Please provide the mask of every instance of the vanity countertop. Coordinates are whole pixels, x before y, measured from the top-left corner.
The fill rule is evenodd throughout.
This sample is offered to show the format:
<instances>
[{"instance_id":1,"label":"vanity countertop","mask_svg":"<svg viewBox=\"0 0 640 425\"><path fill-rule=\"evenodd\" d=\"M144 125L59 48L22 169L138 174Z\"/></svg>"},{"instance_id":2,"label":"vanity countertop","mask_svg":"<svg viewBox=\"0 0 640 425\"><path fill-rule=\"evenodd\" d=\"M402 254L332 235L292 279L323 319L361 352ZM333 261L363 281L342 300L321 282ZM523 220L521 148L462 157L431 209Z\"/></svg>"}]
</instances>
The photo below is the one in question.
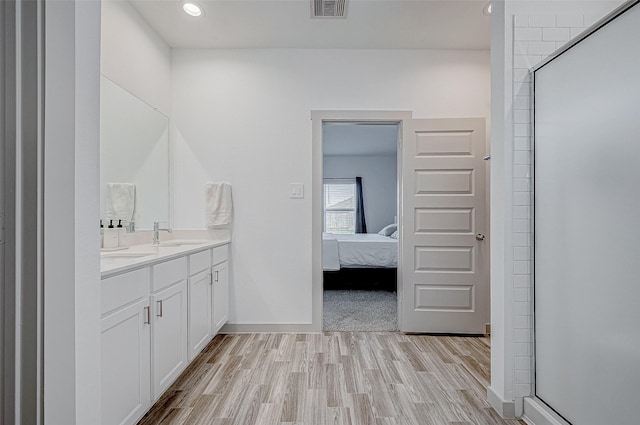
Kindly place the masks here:
<instances>
[{"instance_id":1,"label":"vanity countertop","mask_svg":"<svg viewBox=\"0 0 640 425\"><path fill-rule=\"evenodd\" d=\"M103 279L118 274L169 260L231 243L229 238L219 238L221 239L179 240L171 240L165 241L157 245L148 244L131 246L125 249L105 252L101 252L101 275Z\"/></svg>"}]
</instances>

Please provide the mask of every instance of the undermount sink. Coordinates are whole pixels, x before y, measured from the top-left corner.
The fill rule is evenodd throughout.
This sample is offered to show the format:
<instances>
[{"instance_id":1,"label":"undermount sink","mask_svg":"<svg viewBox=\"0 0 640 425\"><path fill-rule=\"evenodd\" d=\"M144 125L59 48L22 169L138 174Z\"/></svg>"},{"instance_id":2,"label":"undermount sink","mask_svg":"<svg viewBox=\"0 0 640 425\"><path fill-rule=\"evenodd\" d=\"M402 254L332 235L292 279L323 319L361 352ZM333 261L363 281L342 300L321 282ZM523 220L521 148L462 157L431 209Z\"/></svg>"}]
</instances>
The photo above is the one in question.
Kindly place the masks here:
<instances>
[{"instance_id":1,"label":"undermount sink","mask_svg":"<svg viewBox=\"0 0 640 425\"><path fill-rule=\"evenodd\" d=\"M162 242L158 245L160 246L169 247L175 247L193 245L198 245L208 242L204 240L171 240L169 241Z\"/></svg>"},{"instance_id":2,"label":"undermount sink","mask_svg":"<svg viewBox=\"0 0 640 425\"><path fill-rule=\"evenodd\" d=\"M156 255L155 253L145 252L127 252L129 253L121 252L105 254L101 254L101 261L105 261L105 260L110 262L130 259L134 259L148 256L152 255Z\"/></svg>"}]
</instances>

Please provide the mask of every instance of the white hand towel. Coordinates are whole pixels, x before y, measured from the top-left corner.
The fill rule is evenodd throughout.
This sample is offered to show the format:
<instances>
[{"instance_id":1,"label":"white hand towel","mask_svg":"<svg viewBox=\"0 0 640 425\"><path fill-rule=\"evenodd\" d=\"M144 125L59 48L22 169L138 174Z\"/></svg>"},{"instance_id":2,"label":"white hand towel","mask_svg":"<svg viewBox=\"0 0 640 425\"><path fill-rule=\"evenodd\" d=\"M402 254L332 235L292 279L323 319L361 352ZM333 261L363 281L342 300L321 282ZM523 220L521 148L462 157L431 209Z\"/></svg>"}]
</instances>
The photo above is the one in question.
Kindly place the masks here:
<instances>
[{"instance_id":1,"label":"white hand towel","mask_svg":"<svg viewBox=\"0 0 640 425\"><path fill-rule=\"evenodd\" d=\"M232 198L231 185L228 183L207 183L205 186L206 216L207 227L220 226L231 224L232 220Z\"/></svg>"},{"instance_id":2,"label":"white hand towel","mask_svg":"<svg viewBox=\"0 0 640 425\"><path fill-rule=\"evenodd\" d=\"M105 210L106 218L116 220L131 221L133 217L135 206L135 185L130 183L107 183L106 201Z\"/></svg>"}]
</instances>

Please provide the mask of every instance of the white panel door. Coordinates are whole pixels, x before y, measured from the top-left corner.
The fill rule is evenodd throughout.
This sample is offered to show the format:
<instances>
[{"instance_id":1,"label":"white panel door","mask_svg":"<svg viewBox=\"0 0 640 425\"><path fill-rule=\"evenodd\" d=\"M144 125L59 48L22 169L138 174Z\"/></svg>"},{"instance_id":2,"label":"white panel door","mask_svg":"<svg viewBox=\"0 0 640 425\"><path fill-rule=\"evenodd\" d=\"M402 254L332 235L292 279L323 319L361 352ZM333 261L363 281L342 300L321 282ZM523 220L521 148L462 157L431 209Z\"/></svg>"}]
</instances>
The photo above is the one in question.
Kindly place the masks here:
<instances>
[{"instance_id":1,"label":"white panel door","mask_svg":"<svg viewBox=\"0 0 640 425\"><path fill-rule=\"evenodd\" d=\"M206 270L189 278L189 359L191 360L202 351L210 339L212 324L212 304L211 300L212 294L212 279L210 269Z\"/></svg>"},{"instance_id":2,"label":"white panel door","mask_svg":"<svg viewBox=\"0 0 640 425\"><path fill-rule=\"evenodd\" d=\"M152 295L152 306L154 311L153 326L153 393L155 398L159 397L175 379L187 365L188 347L187 335L188 331L187 322L187 281L185 280L179 283Z\"/></svg>"},{"instance_id":3,"label":"white panel door","mask_svg":"<svg viewBox=\"0 0 640 425\"><path fill-rule=\"evenodd\" d=\"M101 344L102 349L101 353L102 425L120 425L135 424L151 404L150 365L150 315L148 298L115 312L102 319Z\"/></svg>"},{"instance_id":4,"label":"white panel door","mask_svg":"<svg viewBox=\"0 0 640 425\"><path fill-rule=\"evenodd\" d=\"M488 251L485 226L485 163L483 159L485 148L485 119L425 119L409 121L411 138L403 141L402 178L403 201L401 331L409 332L481 334L485 332L485 324L488 320L488 296L487 259Z\"/></svg>"},{"instance_id":5,"label":"white panel door","mask_svg":"<svg viewBox=\"0 0 640 425\"><path fill-rule=\"evenodd\" d=\"M229 312L229 291L228 262L227 260L213 267L213 334L216 334L228 320Z\"/></svg>"}]
</instances>

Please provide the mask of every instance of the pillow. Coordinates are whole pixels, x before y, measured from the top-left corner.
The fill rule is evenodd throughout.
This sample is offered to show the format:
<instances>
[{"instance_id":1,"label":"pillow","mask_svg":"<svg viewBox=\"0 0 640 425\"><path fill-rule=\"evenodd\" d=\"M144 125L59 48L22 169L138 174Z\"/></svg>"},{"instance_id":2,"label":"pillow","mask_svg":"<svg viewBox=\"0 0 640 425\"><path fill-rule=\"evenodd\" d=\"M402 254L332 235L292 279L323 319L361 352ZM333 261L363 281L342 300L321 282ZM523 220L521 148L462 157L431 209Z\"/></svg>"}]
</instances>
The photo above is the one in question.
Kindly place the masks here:
<instances>
[{"instance_id":1,"label":"pillow","mask_svg":"<svg viewBox=\"0 0 640 425\"><path fill-rule=\"evenodd\" d=\"M385 236L389 236L394 232L397 230L397 224L390 224L378 232L379 235Z\"/></svg>"},{"instance_id":2,"label":"pillow","mask_svg":"<svg viewBox=\"0 0 640 425\"><path fill-rule=\"evenodd\" d=\"M398 232L396 229L396 231L392 233L389 237L394 239L398 239Z\"/></svg>"}]
</instances>

